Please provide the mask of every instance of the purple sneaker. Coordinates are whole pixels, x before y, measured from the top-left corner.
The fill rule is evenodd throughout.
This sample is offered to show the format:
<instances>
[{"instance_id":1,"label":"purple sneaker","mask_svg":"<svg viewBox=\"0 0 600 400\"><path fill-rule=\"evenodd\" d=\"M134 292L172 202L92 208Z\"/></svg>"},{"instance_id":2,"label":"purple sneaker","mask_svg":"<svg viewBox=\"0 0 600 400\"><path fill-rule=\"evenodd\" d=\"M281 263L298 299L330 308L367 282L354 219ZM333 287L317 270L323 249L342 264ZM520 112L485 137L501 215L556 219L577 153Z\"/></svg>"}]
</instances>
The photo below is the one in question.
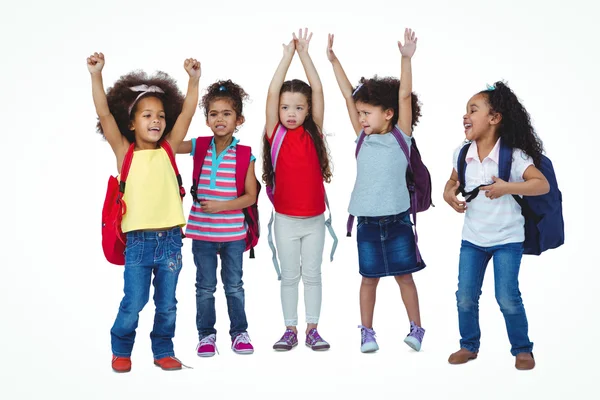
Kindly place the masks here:
<instances>
[{"instance_id":1,"label":"purple sneaker","mask_svg":"<svg viewBox=\"0 0 600 400\"><path fill-rule=\"evenodd\" d=\"M312 328L307 335L305 344L313 350L317 351L322 350L328 350L330 347L329 343L324 340L319 334L316 328Z\"/></svg>"},{"instance_id":2,"label":"purple sneaker","mask_svg":"<svg viewBox=\"0 0 600 400\"><path fill-rule=\"evenodd\" d=\"M291 329L287 329L284 334L279 341L278 341L273 345L273 349L280 351L289 351L298 344L297 335Z\"/></svg>"},{"instance_id":3,"label":"purple sneaker","mask_svg":"<svg viewBox=\"0 0 600 400\"><path fill-rule=\"evenodd\" d=\"M367 353L374 352L380 349L376 341L375 336L376 336L374 330L361 325L357 326L361 329L361 353Z\"/></svg>"},{"instance_id":4,"label":"purple sneaker","mask_svg":"<svg viewBox=\"0 0 600 400\"><path fill-rule=\"evenodd\" d=\"M425 330L417 325L412 321L410 323L410 332L404 340L410 347L416 351L420 351L422 341L424 336Z\"/></svg>"}]
</instances>

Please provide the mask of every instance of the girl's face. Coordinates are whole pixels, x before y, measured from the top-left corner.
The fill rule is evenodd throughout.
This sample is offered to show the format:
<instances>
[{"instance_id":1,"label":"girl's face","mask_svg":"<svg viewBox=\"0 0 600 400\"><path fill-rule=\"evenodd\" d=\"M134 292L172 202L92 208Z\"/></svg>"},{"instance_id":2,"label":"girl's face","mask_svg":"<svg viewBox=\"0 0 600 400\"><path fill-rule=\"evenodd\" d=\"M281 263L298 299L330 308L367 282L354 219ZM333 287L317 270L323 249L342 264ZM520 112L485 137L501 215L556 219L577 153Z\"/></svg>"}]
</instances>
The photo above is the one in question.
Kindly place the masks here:
<instances>
[{"instance_id":1,"label":"girl's face","mask_svg":"<svg viewBox=\"0 0 600 400\"><path fill-rule=\"evenodd\" d=\"M366 135L375 134L382 134L392 131L391 122L394 113L392 109L386 109L384 110L382 106L376 106L361 102L356 102L356 106L358 113L360 123Z\"/></svg>"},{"instance_id":2,"label":"girl's face","mask_svg":"<svg viewBox=\"0 0 600 400\"><path fill-rule=\"evenodd\" d=\"M297 92L285 92L280 95L279 114L279 120L286 129L293 129L302 126L308 114L309 108L307 99L304 94Z\"/></svg>"},{"instance_id":3,"label":"girl's face","mask_svg":"<svg viewBox=\"0 0 600 400\"><path fill-rule=\"evenodd\" d=\"M237 116L237 115L233 108L230 100L226 99L217 99L210 102L207 114L206 124L211 130L215 136L224 137L233 135L237 127L242 124L245 120L243 116Z\"/></svg>"},{"instance_id":4,"label":"girl's face","mask_svg":"<svg viewBox=\"0 0 600 400\"><path fill-rule=\"evenodd\" d=\"M140 144L155 145L162 137L166 127L166 116L162 101L156 97L150 96L142 98L138 101L133 119L130 124L130 130L134 131L136 140Z\"/></svg>"},{"instance_id":5,"label":"girl's face","mask_svg":"<svg viewBox=\"0 0 600 400\"><path fill-rule=\"evenodd\" d=\"M491 134L494 134L496 128L501 119L501 115L497 113L493 113L484 94L476 94L468 101L466 113L463 117L463 123L465 130L466 139L471 140L471 141L481 139Z\"/></svg>"}]
</instances>

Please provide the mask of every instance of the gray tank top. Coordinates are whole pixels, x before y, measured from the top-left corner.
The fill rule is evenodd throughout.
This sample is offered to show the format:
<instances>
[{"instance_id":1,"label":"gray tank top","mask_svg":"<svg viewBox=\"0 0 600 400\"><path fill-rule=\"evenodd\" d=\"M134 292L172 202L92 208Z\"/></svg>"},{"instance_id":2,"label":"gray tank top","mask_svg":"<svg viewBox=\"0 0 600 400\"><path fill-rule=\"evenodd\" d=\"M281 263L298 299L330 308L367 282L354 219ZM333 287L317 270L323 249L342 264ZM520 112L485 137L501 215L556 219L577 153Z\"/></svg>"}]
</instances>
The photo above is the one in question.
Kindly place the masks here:
<instances>
[{"instance_id":1,"label":"gray tank top","mask_svg":"<svg viewBox=\"0 0 600 400\"><path fill-rule=\"evenodd\" d=\"M406 183L406 170L408 166L407 160L399 144L392 134L389 132L384 134L373 134L366 136L358 155L357 162L357 173L348 211L355 216L382 216L399 214L409 209L410 205L410 198ZM400 131L410 150L412 138Z\"/></svg>"}]
</instances>

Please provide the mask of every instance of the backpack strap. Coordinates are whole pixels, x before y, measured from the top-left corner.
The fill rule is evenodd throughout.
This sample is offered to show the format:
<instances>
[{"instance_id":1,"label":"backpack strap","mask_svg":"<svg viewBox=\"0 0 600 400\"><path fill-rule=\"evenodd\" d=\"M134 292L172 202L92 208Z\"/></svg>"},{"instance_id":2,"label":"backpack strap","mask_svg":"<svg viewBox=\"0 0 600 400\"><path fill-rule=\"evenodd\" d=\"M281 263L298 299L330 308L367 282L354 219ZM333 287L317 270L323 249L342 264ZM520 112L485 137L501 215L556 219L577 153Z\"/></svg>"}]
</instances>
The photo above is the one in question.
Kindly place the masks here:
<instances>
[{"instance_id":1,"label":"backpack strap","mask_svg":"<svg viewBox=\"0 0 600 400\"><path fill-rule=\"evenodd\" d=\"M212 136L203 136L195 139L194 144L193 164L192 185L190 192L192 195L194 201L198 201L197 193L197 189L205 157L212 142L213 138Z\"/></svg>"},{"instance_id":2,"label":"backpack strap","mask_svg":"<svg viewBox=\"0 0 600 400\"><path fill-rule=\"evenodd\" d=\"M457 161L457 172L459 183L459 191L465 199L467 203L474 199L479 193L481 185L475 188L471 192L466 192L465 188L466 172L467 165L466 158L468 152L470 147L471 142L466 142L460 150L459 155Z\"/></svg>"},{"instance_id":3,"label":"backpack strap","mask_svg":"<svg viewBox=\"0 0 600 400\"><path fill-rule=\"evenodd\" d=\"M236 178L236 183L237 195L238 197L242 196L245 192L245 182L247 173L249 168L251 157L251 147L237 144L236 147L236 170L235 174Z\"/></svg>"},{"instance_id":4,"label":"backpack strap","mask_svg":"<svg viewBox=\"0 0 600 400\"><path fill-rule=\"evenodd\" d=\"M357 159L360 150L366 137L366 135L362 129L359 135L355 151L355 158ZM351 234L354 222L355 216L351 214L349 214L347 221L346 227L347 229L347 237L351 237Z\"/></svg>"},{"instance_id":5,"label":"backpack strap","mask_svg":"<svg viewBox=\"0 0 600 400\"><path fill-rule=\"evenodd\" d=\"M182 179L180 174L175 160L175 156L171 147L167 140L162 140L159 144L166 152L168 156L176 176L179 188L180 196L182 200L186 193L183 187Z\"/></svg>"},{"instance_id":6,"label":"backpack strap","mask_svg":"<svg viewBox=\"0 0 600 400\"><path fill-rule=\"evenodd\" d=\"M122 196L124 192L126 184L126 180L132 163L133 155L135 147L135 143L131 143L124 157L119 178L120 183L119 190Z\"/></svg>"}]
</instances>

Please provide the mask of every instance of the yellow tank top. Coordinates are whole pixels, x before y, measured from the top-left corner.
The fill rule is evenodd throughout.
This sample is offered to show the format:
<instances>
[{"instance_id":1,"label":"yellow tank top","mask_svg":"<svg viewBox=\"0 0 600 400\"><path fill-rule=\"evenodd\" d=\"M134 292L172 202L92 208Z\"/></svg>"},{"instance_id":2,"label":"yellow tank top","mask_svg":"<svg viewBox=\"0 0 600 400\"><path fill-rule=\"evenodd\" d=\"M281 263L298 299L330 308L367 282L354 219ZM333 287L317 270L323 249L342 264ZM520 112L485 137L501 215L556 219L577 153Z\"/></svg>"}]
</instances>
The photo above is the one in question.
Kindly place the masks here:
<instances>
[{"instance_id":1,"label":"yellow tank top","mask_svg":"<svg viewBox=\"0 0 600 400\"><path fill-rule=\"evenodd\" d=\"M182 203L176 177L168 156L163 148L151 150L141 150L135 151L133 157L125 188L124 198L127 208L122 220L122 231L126 232L138 230L169 228L176 226L185 227Z\"/></svg>"}]
</instances>

